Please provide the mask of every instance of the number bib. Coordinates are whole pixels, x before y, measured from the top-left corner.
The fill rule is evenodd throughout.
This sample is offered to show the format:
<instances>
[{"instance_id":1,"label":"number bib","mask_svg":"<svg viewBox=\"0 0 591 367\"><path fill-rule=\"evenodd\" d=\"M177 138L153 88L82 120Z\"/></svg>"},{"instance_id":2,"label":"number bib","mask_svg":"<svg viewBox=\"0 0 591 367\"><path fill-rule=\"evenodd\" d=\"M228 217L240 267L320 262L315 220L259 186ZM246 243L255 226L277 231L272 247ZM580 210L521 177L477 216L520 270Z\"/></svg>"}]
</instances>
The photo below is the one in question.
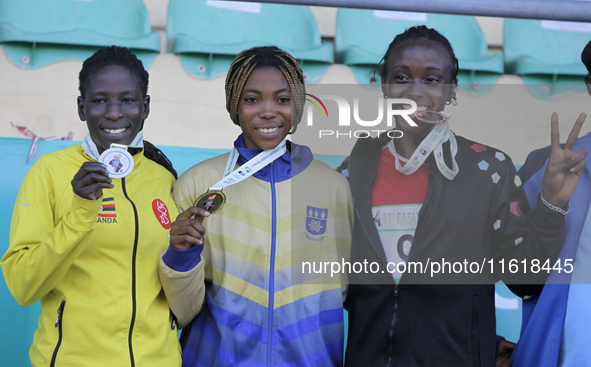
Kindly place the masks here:
<instances>
[{"instance_id":1,"label":"number bib","mask_svg":"<svg viewBox=\"0 0 591 367\"><path fill-rule=\"evenodd\" d=\"M397 264L407 262L417 226L420 208L423 204L404 204L402 205L391 205L372 207L372 215L382 243L386 256L387 261ZM392 275L397 282L402 274L394 271ZM390 270L394 270L394 265L390 265Z\"/></svg>"}]
</instances>

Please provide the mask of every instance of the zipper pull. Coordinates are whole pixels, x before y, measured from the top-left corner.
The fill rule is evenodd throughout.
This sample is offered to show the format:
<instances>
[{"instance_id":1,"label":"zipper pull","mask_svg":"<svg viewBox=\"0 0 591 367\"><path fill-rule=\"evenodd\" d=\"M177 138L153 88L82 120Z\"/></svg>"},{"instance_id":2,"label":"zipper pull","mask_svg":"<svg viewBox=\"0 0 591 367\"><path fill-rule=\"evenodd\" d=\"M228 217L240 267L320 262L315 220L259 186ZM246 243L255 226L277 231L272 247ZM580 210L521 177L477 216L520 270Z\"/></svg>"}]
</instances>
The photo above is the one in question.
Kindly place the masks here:
<instances>
[{"instance_id":1,"label":"zipper pull","mask_svg":"<svg viewBox=\"0 0 591 367\"><path fill-rule=\"evenodd\" d=\"M394 291L395 298L396 297L398 296L398 286L396 283Z\"/></svg>"},{"instance_id":2,"label":"zipper pull","mask_svg":"<svg viewBox=\"0 0 591 367\"><path fill-rule=\"evenodd\" d=\"M171 330L174 330L176 325L176 321L173 317L171 328Z\"/></svg>"},{"instance_id":3,"label":"zipper pull","mask_svg":"<svg viewBox=\"0 0 591 367\"><path fill-rule=\"evenodd\" d=\"M65 300L62 300L60 305L58 308L57 313L58 315L55 323L55 327L58 327L62 314L63 309L65 304Z\"/></svg>"},{"instance_id":4,"label":"zipper pull","mask_svg":"<svg viewBox=\"0 0 591 367\"><path fill-rule=\"evenodd\" d=\"M58 315L55 323L55 327L58 327L61 316L61 306L60 306L57 311Z\"/></svg>"}]
</instances>

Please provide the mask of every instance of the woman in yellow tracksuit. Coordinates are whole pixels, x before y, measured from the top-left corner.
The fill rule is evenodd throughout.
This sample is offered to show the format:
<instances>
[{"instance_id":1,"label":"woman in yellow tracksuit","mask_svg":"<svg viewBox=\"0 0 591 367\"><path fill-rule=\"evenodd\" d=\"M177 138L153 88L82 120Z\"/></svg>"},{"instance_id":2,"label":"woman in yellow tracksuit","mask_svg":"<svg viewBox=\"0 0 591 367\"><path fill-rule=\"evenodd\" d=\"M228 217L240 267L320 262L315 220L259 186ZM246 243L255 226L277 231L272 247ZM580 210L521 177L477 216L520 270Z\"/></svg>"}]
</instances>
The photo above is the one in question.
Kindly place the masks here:
<instances>
[{"instance_id":1,"label":"woman in yellow tracksuit","mask_svg":"<svg viewBox=\"0 0 591 367\"><path fill-rule=\"evenodd\" d=\"M33 366L181 366L181 355L175 323L158 279L158 256L168 244L168 232L178 212L171 196L171 188L177 175L165 155L142 138L143 124L149 113L148 75L141 62L127 49L114 46L100 50L84 62L80 77L80 96L78 100L78 113L81 120L87 122L89 134L82 143L41 157L28 173L22 185L15 204L10 234L10 246L0 263L9 289L19 303L24 307L41 300L42 311L29 355ZM124 170L124 157L116 156L110 160L98 162L100 154L114 143L126 146L134 165L131 173L122 178L109 178L116 172Z\"/></svg>"}]
</instances>

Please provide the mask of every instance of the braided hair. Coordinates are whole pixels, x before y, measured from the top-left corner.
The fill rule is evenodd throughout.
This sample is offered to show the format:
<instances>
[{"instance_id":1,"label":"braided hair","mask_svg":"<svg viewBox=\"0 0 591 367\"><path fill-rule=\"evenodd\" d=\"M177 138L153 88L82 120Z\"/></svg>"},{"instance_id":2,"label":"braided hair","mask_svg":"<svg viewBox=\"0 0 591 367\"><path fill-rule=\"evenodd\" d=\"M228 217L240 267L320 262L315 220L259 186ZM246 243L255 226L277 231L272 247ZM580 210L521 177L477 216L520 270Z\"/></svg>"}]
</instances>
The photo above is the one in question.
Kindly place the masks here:
<instances>
[{"instance_id":1,"label":"braided hair","mask_svg":"<svg viewBox=\"0 0 591 367\"><path fill-rule=\"evenodd\" d=\"M447 55L452 66L451 74L453 83L457 83L457 77L459 70L459 64L449 40L435 29L429 28L424 25L410 27L402 33L397 35L390 44L385 54L374 70L374 76L376 71L379 71L383 82L386 78L388 55L392 51L404 44L419 41L430 41L440 46Z\"/></svg>"},{"instance_id":2,"label":"braided hair","mask_svg":"<svg viewBox=\"0 0 591 367\"><path fill-rule=\"evenodd\" d=\"M225 83L226 103L226 107L234 124L239 125L238 114L238 109L243 89L249 77L256 68L273 67L281 71L285 78L291 89L291 93L295 106L295 113L291 119L296 122L292 125L290 133L294 133L302 117L305 103L305 89L303 72L299 64L289 53L274 46L266 46L262 47L256 47L242 51L233 61L228 72Z\"/></svg>"},{"instance_id":3,"label":"braided hair","mask_svg":"<svg viewBox=\"0 0 591 367\"><path fill-rule=\"evenodd\" d=\"M149 76L142 63L128 48L115 46L100 49L82 63L83 65L79 75L79 89L82 100L84 99L86 91L90 78L99 71L105 67L113 65L121 66L128 70L131 74L136 76L137 82L139 83L142 94L142 99L147 96ZM159 164L171 172L176 179L178 176L170 161L162 151L149 142L144 140L144 155L149 159Z\"/></svg>"}]
</instances>

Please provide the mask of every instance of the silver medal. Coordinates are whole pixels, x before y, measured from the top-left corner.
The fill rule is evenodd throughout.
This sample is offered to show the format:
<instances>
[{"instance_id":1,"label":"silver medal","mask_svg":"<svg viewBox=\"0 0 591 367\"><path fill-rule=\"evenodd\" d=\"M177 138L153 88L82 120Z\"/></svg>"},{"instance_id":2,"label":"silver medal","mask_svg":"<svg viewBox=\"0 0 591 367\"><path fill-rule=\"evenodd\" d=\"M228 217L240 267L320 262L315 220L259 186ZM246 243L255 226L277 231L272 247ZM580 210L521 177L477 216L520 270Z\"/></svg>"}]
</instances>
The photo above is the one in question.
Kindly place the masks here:
<instances>
[{"instance_id":1,"label":"silver medal","mask_svg":"<svg viewBox=\"0 0 591 367\"><path fill-rule=\"evenodd\" d=\"M105 150L100 156L99 160L102 164L106 165L109 172L109 177L114 178L122 178L131 173L134 167L134 160L131 154L127 150L127 145L111 144L110 149Z\"/></svg>"}]
</instances>

